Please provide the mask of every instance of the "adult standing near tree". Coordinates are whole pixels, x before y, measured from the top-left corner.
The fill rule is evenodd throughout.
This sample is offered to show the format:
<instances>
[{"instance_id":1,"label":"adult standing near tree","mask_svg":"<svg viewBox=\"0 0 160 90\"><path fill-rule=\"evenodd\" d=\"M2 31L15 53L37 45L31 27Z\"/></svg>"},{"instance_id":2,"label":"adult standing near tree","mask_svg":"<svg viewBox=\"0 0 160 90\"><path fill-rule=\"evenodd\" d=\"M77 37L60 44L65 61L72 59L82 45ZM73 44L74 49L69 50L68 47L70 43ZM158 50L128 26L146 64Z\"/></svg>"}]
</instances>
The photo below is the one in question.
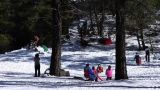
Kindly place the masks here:
<instances>
[{"instance_id":1,"label":"adult standing near tree","mask_svg":"<svg viewBox=\"0 0 160 90\"><path fill-rule=\"evenodd\" d=\"M146 57L146 62L150 62L150 51L148 46L146 46L145 49L145 54L146 52L145 59Z\"/></svg>"},{"instance_id":2,"label":"adult standing near tree","mask_svg":"<svg viewBox=\"0 0 160 90\"><path fill-rule=\"evenodd\" d=\"M35 68L35 77L38 77L36 76L40 77L40 60L38 52L37 55L36 53L34 58ZM37 73L38 71L38 75Z\"/></svg>"}]
</instances>

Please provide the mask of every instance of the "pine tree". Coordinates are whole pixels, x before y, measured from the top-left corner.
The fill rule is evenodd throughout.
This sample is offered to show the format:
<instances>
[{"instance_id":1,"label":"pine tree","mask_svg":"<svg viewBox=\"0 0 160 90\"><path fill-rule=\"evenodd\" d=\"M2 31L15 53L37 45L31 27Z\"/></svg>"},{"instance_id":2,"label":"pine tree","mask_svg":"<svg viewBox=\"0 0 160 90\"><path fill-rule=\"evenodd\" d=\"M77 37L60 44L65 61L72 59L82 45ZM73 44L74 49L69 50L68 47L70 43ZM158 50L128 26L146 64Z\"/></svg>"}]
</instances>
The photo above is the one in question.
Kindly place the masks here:
<instances>
[{"instance_id":1,"label":"pine tree","mask_svg":"<svg viewBox=\"0 0 160 90\"><path fill-rule=\"evenodd\" d=\"M50 75L60 76L61 60L60 62L61 54L61 29L62 31L61 26L61 19L59 10L60 6L60 0L52 0L52 13L53 17L52 15L53 20L52 21L53 27L53 31L52 46L52 54L51 58L50 71Z\"/></svg>"},{"instance_id":2,"label":"pine tree","mask_svg":"<svg viewBox=\"0 0 160 90\"><path fill-rule=\"evenodd\" d=\"M126 0L116 0L116 4L115 2L116 6L116 65L115 78L116 80L123 79L128 79L127 73L126 62L125 50L126 52L125 47L125 24L124 26L125 22L125 4Z\"/></svg>"}]
</instances>

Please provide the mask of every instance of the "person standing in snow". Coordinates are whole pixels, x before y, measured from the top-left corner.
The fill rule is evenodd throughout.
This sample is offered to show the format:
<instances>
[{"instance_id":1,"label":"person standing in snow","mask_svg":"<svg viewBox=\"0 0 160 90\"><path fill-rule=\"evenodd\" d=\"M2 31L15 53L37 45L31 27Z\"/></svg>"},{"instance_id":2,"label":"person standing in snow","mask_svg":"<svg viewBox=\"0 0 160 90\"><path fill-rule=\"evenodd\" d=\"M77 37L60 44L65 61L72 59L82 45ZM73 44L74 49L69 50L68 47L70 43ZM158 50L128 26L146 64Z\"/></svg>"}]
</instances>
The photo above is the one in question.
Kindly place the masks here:
<instances>
[{"instance_id":1,"label":"person standing in snow","mask_svg":"<svg viewBox=\"0 0 160 90\"><path fill-rule=\"evenodd\" d=\"M35 68L35 77L38 77L36 76L40 77L40 61L39 54L35 54L34 60ZM38 75L37 73L38 71Z\"/></svg>"},{"instance_id":2,"label":"person standing in snow","mask_svg":"<svg viewBox=\"0 0 160 90\"><path fill-rule=\"evenodd\" d=\"M145 49L145 54L146 52L145 59L146 57L146 62L150 62L150 51L148 46L146 46Z\"/></svg>"},{"instance_id":3,"label":"person standing in snow","mask_svg":"<svg viewBox=\"0 0 160 90\"><path fill-rule=\"evenodd\" d=\"M106 80L111 80L112 78L112 70L110 64L106 70L106 74L107 78Z\"/></svg>"}]
</instances>

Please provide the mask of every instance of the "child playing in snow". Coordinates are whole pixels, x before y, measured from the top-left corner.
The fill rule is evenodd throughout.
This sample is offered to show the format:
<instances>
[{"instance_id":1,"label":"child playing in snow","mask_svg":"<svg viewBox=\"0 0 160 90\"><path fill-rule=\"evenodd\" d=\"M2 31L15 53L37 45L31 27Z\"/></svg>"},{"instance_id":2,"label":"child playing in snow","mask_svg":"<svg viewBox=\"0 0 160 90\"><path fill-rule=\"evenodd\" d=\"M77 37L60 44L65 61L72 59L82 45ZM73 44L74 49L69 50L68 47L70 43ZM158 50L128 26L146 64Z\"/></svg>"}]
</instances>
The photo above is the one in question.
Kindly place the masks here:
<instances>
[{"instance_id":1,"label":"child playing in snow","mask_svg":"<svg viewBox=\"0 0 160 90\"><path fill-rule=\"evenodd\" d=\"M106 80L111 80L112 78L112 70L110 64L106 70L106 74L107 78Z\"/></svg>"},{"instance_id":2,"label":"child playing in snow","mask_svg":"<svg viewBox=\"0 0 160 90\"><path fill-rule=\"evenodd\" d=\"M98 76L97 71L94 66L93 66L91 71L89 72L90 78L92 81L98 81L97 76Z\"/></svg>"},{"instance_id":3,"label":"child playing in snow","mask_svg":"<svg viewBox=\"0 0 160 90\"><path fill-rule=\"evenodd\" d=\"M103 81L101 77L99 76L97 71L93 65L92 69L96 77L95 80L96 81L100 80Z\"/></svg>"},{"instance_id":4,"label":"child playing in snow","mask_svg":"<svg viewBox=\"0 0 160 90\"><path fill-rule=\"evenodd\" d=\"M136 60L136 64L139 65L141 64L141 58L137 52L134 58Z\"/></svg>"},{"instance_id":5,"label":"child playing in snow","mask_svg":"<svg viewBox=\"0 0 160 90\"><path fill-rule=\"evenodd\" d=\"M85 80L89 80L89 71L90 69L89 64L85 64L87 65L84 67L84 77L87 79Z\"/></svg>"},{"instance_id":6,"label":"child playing in snow","mask_svg":"<svg viewBox=\"0 0 160 90\"><path fill-rule=\"evenodd\" d=\"M103 71L103 67L99 64L98 63L97 71L98 73L102 73Z\"/></svg>"}]
</instances>

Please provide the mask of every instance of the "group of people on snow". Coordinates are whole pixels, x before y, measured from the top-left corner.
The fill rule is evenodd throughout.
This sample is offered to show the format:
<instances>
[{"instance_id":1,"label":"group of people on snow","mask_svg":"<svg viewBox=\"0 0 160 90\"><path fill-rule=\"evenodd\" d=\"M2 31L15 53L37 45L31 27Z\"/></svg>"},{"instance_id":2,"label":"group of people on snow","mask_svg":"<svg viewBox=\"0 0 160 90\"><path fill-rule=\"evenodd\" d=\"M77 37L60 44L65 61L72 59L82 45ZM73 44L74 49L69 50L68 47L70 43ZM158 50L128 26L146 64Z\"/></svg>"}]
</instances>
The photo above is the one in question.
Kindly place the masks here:
<instances>
[{"instance_id":1,"label":"group of people on snow","mask_svg":"<svg viewBox=\"0 0 160 90\"><path fill-rule=\"evenodd\" d=\"M103 72L103 68L99 63L96 69L94 66L91 68L90 69L90 64L86 64L86 66L84 68L84 77L85 77L87 81L100 81L98 80L103 81L103 79L99 76L99 74ZM105 74L107 78L105 79L107 80L111 80L112 78L112 70L110 64L106 70Z\"/></svg>"},{"instance_id":2,"label":"group of people on snow","mask_svg":"<svg viewBox=\"0 0 160 90\"><path fill-rule=\"evenodd\" d=\"M99 63L97 67L97 69L94 65L91 69L90 66L90 64L86 64L86 66L84 68L84 76L86 79L87 80L95 81L102 80L100 81L104 80L98 75L103 72L103 68ZM35 77L39 77L40 75L40 60L38 52L37 55L36 53L34 58L35 66ZM109 65L105 72L106 78L107 76L106 80L111 80L112 78L112 70L110 65ZM150 62L150 51L148 46L146 46L145 51L145 56L146 62ZM135 59L137 65L140 65L141 63L141 58L139 54L137 52L134 58L134 61ZM34 37L33 44L34 47L38 46L39 42L39 38L36 34Z\"/></svg>"},{"instance_id":3,"label":"group of people on snow","mask_svg":"<svg viewBox=\"0 0 160 90\"><path fill-rule=\"evenodd\" d=\"M150 62L150 51L148 46L146 46L145 49L145 56L146 62ZM139 52L137 52L134 58L134 60L135 60L137 65L140 65L141 63L141 56L137 53Z\"/></svg>"},{"instance_id":4,"label":"group of people on snow","mask_svg":"<svg viewBox=\"0 0 160 90\"><path fill-rule=\"evenodd\" d=\"M84 76L86 79L87 80L94 81L98 81L98 80L102 81L103 79L98 75L103 72L103 68L99 63L96 69L94 65L91 69L90 64L86 64L86 66L84 68ZM106 80L111 80L112 78L112 70L110 65L109 65L105 72L106 78L107 76ZM150 52L149 47L146 47L145 52L145 56L146 62L150 62ZM140 65L141 63L141 58L139 54L137 52L134 58L134 60L135 60L137 65Z\"/></svg>"}]
</instances>

